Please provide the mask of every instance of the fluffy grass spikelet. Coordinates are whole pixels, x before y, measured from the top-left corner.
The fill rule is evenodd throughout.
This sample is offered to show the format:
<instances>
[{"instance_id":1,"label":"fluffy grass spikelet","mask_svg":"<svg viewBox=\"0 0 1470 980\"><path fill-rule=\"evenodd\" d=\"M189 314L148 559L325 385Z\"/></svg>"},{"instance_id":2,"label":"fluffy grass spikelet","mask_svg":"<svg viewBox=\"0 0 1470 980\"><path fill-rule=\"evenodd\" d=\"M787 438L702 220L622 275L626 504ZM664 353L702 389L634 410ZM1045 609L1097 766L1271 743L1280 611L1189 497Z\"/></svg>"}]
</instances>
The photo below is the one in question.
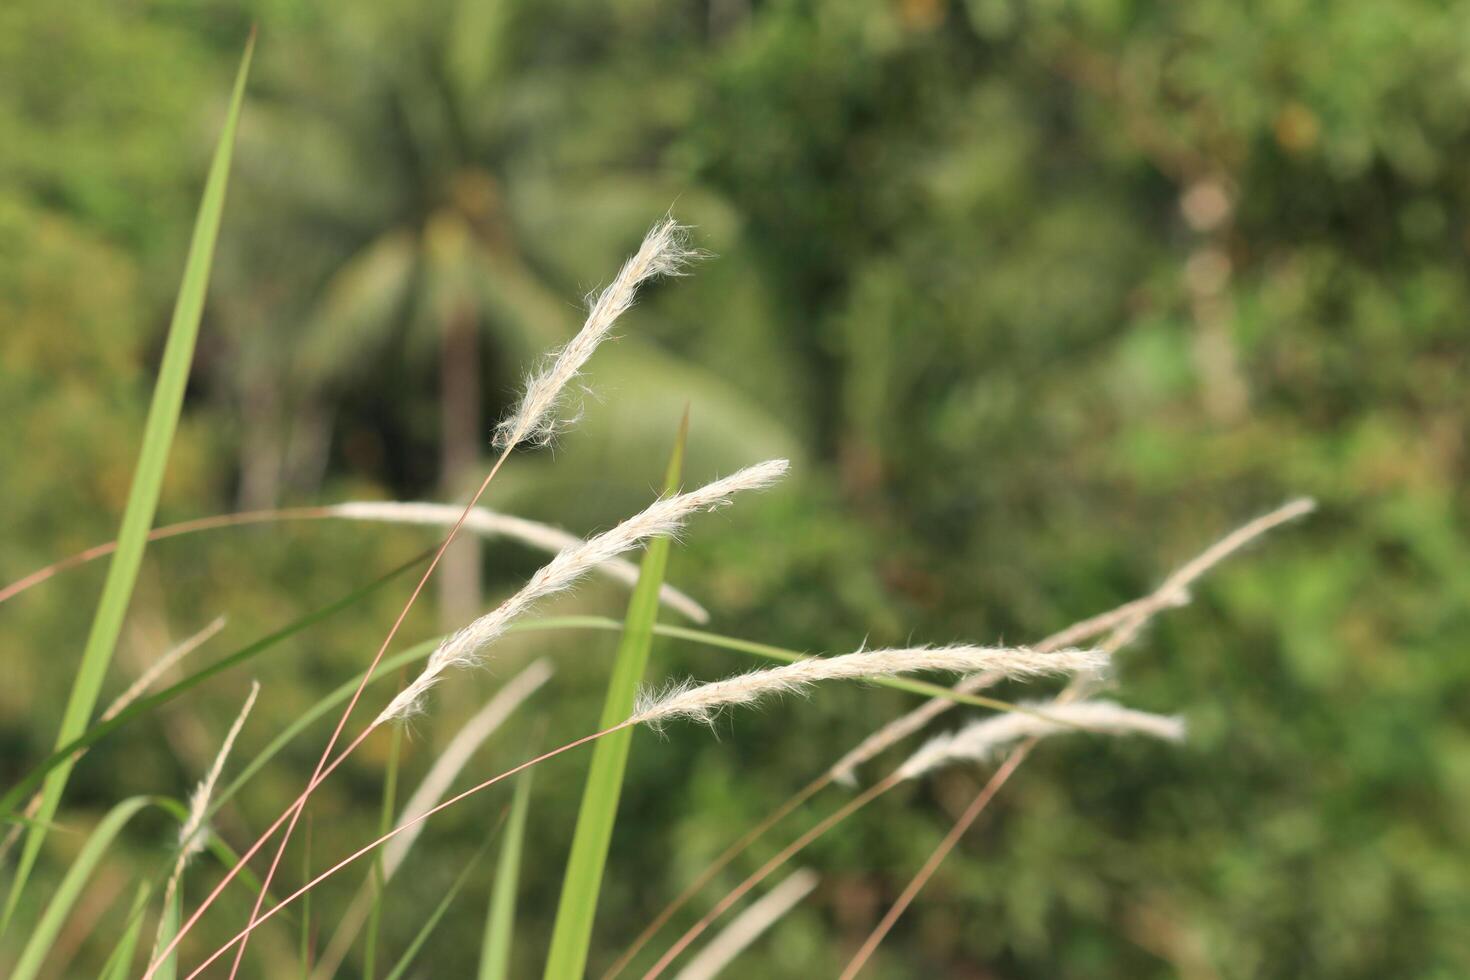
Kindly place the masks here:
<instances>
[{"instance_id":1,"label":"fluffy grass spikelet","mask_svg":"<svg viewBox=\"0 0 1470 980\"><path fill-rule=\"evenodd\" d=\"M259 683L252 681L251 690L228 731L207 774L195 788L190 797L188 817L180 832L180 841L182 849L181 860L186 860L204 848L204 823L208 810L208 805L227 758L254 704L260 688Z\"/></svg>"},{"instance_id":2,"label":"fluffy grass spikelet","mask_svg":"<svg viewBox=\"0 0 1470 980\"><path fill-rule=\"evenodd\" d=\"M940 768L959 762L984 763L1005 747L1024 738L1041 737L1080 730L1107 735L1144 735L1176 743L1184 738L1186 731L1183 719L1129 709L1110 701L1092 700L1068 703L1054 702L1026 705L1040 714L1007 713L984 718L956 731L935 737L914 753L895 773L899 779L914 779Z\"/></svg>"},{"instance_id":3,"label":"fluffy grass spikelet","mask_svg":"<svg viewBox=\"0 0 1470 980\"><path fill-rule=\"evenodd\" d=\"M634 255L628 259L610 284L590 298L588 315L576 336L562 348L549 355L545 367L528 378L523 395L515 411L497 426L494 439L495 447L504 450L526 441L543 444L551 440L566 420L559 417L558 407L566 387L580 375L582 368L595 350L607 337L615 321L631 307L640 286L653 278L681 275L689 262L699 256L688 244L686 230L671 218L666 218L651 229Z\"/></svg>"},{"instance_id":4,"label":"fluffy grass spikelet","mask_svg":"<svg viewBox=\"0 0 1470 980\"><path fill-rule=\"evenodd\" d=\"M190 796L187 817L180 829L179 839L180 849L166 884L163 899L163 907L167 909L178 890L183 874L192 858L204 849L207 838L205 823L209 810L209 804L225 763L242 728L253 707L260 688L259 682L252 681L251 690L228 731L206 775L197 785ZM154 944L154 955L157 955L166 922L161 918Z\"/></svg>"},{"instance_id":5,"label":"fluffy grass spikelet","mask_svg":"<svg viewBox=\"0 0 1470 980\"><path fill-rule=\"evenodd\" d=\"M1107 655L1095 650L1062 650L1044 654L1031 649L955 645L864 651L828 658L812 658L773 668L758 670L707 684L677 683L657 692L640 695L631 722L656 726L678 717L708 724L725 708L752 705L768 697L803 692L812 685L829 680L866 680L917 672L967 673L994 670L1011 679L1099 670L1107 664Z\"/></svg>"},{"instance_id":6,"label":"fluffy grass spikelet","mask_svg":"<svg viewBox=\"0 0 1470 980\"><path fill-rule=\"evenodd\" d=\"M512 621L540 600L565 590L591 570L650 538L675 535L692 514L726 505L735 493L767 487L786 472L789 462L777 459L757 464L693 491L660 499L641 513L603 533L562 551L533 575L524 587L491 611L449 637L432 653L424 670L380 713L374 724L414 714L421 705L423 697L448 669L479 665L481 650L504 633Z\"/></svg>"}]
</instances>

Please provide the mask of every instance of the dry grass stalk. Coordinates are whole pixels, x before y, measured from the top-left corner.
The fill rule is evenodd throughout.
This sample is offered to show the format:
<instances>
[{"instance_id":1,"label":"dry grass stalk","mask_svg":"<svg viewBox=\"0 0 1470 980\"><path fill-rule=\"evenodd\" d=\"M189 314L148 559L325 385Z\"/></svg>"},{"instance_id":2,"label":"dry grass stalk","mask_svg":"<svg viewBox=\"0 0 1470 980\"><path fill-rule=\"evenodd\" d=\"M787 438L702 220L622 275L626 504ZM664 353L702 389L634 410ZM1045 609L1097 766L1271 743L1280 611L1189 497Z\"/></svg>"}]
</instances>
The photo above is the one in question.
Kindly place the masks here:
<instances>
[{"instance_id":1,"label":"dry grass stalk","mask_svg":"<svg viewBox=\"0 0 1470 980\"><path fill-rule=\"evenodd\" d=\"M959 762L987 762L1003 748L1024 738L1039 738L1080 729L1098 734L1119 735L1139 734L1170 741L1181 741L1186 733L1182 719L1125 708L1111 701L1094 700L1068 703L1053 702L1030 705L1046 716L1011 712L982 718L958 730L935 737L925 744L897 769L899 779L916 779L937 769Z\"/></svg>"},{"instance_id":2,"label":"dry grass stalk","mask_svg":"<svg viewBox=\"0 0 1470 980\"><path fill-rule=\"evenodd\" d=\"M252 681L250 692L229 729L208 771L190 796L187 819L181 827L179 837L180 850L166 886L162 903L164 910L168 909L179 886L183 873L191 859L204 848L207 835L205 826L210 800L225 763L244 724L253 707L260 688L259 683ZM156 953L166 921L161 918L154 946Z\"/></svg>"},{"instance_id":3,"label":"dry grass stalk","mask_svg":"<svg viewBox=\"0 0 1470 980\"><path fill-rule=\"evenodd\" d=\"M1130 643L1159 609L1187 602L1191 585L1215 566L1267 532L1312 512L1317 504L1311 498L1299 498L1236 529L1170 575L1151 597L1153 605L1146 601L1118 623L1102 648L1112 652ZM843 971L843 980L855 977L893 926L965 833L1024 760L1039 739L1033 735L1014 750L986 784L883 917ZM1097 684L1096 678L1077 677L1058 697L1059 704L1076 700L1087 695Z\"/></svg>"},{"instance_id":4,"label":"dry grass stalk","mask_svg":"<svg viewBox=\"0 0 1470 980\"><path fill-rule=\"evenodd\" d=\"M549 661L538 658L498 690L496 695L467 722L438 756L419 786L404 805L398 824L406 823L426 812L441 800L456 776L487 738L522 704L551 677L554 671ZM420 823L384 847L382 858L384 879L392 878L423 827Z\"/></svg>"},{"instance_id":5,"label":"dry grass stalk","mask_svg":"<svg viewBox=\"0 0 1470 980\"><path fill-rule=\"evenodd\" d=\"M865 651L829 658L811 658L702 685L677 684L657 694L641 695L631 722L655 726L674 718L684 718L708 724L719 711L727 707L751 705L767 697L800 692L814 684L831 680L866 680L922 671L955 672L995 671L1007 677L1018 678L1096 670L1106 665L1106 655L1093 650L1066 650L1045 654L1025 648L951 646Z\"/></svg>"},{"instance_id":6,"label":"dry grass stalk","mask_svg":"<svg viewBox=\"0 0 1470 980\"><path fill-rule=\"evenodd\" d=\"M815 888L819 880L816 872L800 868L738 915L697 954L676 976L676 980L712 980L742 952L773 925L783 917Z\"/></svg>"},{"instance_id":7,"label":"dry grass stalk","mask_svg":"<svg viewBox=\"0 0 1470 980\"><path fill-rule=\"evenodd\" d=\"M500 688L492 699L469 719L439 755L415 791L403 807L397 824L402 825L425 813L441 800L456 777L487 738L496 731L507 718L552 676L553 669L549 661L540 659L533 662ZM375 895L374 890L366 886L359 890L312 971L312 977L323 980L336 976L339 968L362 926L368 918ZM422 830L422 823L417 823L384 845L382 856L382 882L391 880Z\"/></svg>"},{"instance_id":8,"label":"dry grass stalk","mask_svg":"<svg viewBox=\"0 0 1470 980\"><path fill-rule=\"evenodd\" d=\"M523 588L492 610L445 640L430 657L424 670L379 714L373 725L408 716L418 711L426 694L449 669L479 665L481 650L504 633L512 621L542 599L565 590L593 568L655 536L673 536L693 513L723 506L737 492L764 488L784 474L789 464L784 460L772 460L747 468L693 491L661 499L638 515L609 530L561 553L535 573Z\"/></svg>"},{"instance_id":9,"label":"dry grass stalk","mask_svg":"<svg viewBox=\"0 0 1470 980\"><path fill-rule=\"evenodd\" d=\"M551 417L564 387L578 374L595 348L606 338L612 325L631 305L639 285L656 275L677 273L692 255L684 245L680 227L669 218L653 228L634 257L625 264L611 285L598 296L580 332L553 359L547 369L530 379L519 407L497 430L496 441L500 454L436 552L377 651L341 715L303 792L242 856L181 927L176 936L145 973L144 980L153 977L163 956L177 945L249 860L282 824L286 826L253 908L244 936L248 935L258 919L262 902L305 805L322 780L341 733L393 639L464 522L517 444L527 438L548 439L557 422ZM232 980L238 972L248 941L241 941L229 975ZM380 715L344 753L345 757L384 716ZM400 711L412 709L414 701L399 704Z\"/></svg>"},{"instance_id":10,"label":"dry grass stalk","mask_svg":"<svg viewBox=\"0 0 1470 980\"><path fill-rule=\"evenodd\" d=\"M602 980L609 980L618 975L676 913L690 901L732 861L769 830L834 781L844 781L856 785L854 770L892 745L923 728L929 721L956 705L948 699L934 698L874 732L832 766L790 797L732 844L697 876L685 889L654 918L603 974ZM1128 612L1138 609L1148 599L1140 599L1076 624L1046 639L1034 648L1038 651L1051 651L1063 646L1087 641L1111 628ZM1002 679L1000 674L985 672L963 678L954 688L961 693L976 693Z\"/></svg>"},{"instance_id":11,"label":"dry grass stalk","mask_svg":"<svg viewBox=\"0 0 1470 980\"><path fill-rule=\"evenodd\" d=\"M496 512L476 505L465 518L463 528L485 537L505 537L538 549L555 553L584 544L583 539L560 528L548 524ZM350 520L451 527L460 517L463 509L457 505L420 502L362 502L343 502L324 508L326 515ZM708 612L696 601L672 586L662 585L660 592L660 601L698 624L708 622ZM620 558L612 558L597 567L596 571L631 587L637 584L639 566Z\"/></svg>"},{"instance_id":12,"label":"dry grass stalk","mask_svg":"<svg viewBox=\"0 0 1470 980\"><path fill-rule=\"evenodd\" d=\"M142 696L144 692L168 670L220 632L226 624L226 617L219 616L205 627L173 647L146 668L125 691L110 703L100 716L100 721L109 721Z\"/></svg>"},{"instance_id":13,"label":"dry grass stalk","mask_svg":"<svg viewBox=\"0 0 1470 980\"><path fill-rule=\"evenodd\" d=\"M1071 626L1037 644L1038 652L1066 643L1077 643L1109 630L1114 631L1102 645L1104 652L1113 653L1135 637L1156 613L1185 604L1189 598L1188 587L1209 570L1266 532L1312 511L1315 503L1303 497L1241 526L1175 571L1152 594ZM608 980L620 972L673 914L759 836L843 771L870 759L953 706L953 702L936 698L885 726L780 807L757 828L731 847L647 927L604 976ZM682 935L660 960L653 975L662 970L732 903L823 833L900 782L892 773L799 838L725 897L702 919ZM1036 742L1031 739L1015 750L993 777L954 830L905 892L910 901L947 853ZM891 910L853 962L858 968L907 905L903 895ZM955 690L972 694L994 680L986 675L978 674L962 679ZM1064 694L1067 700L1076 699L1096 677L1077 676Z\"/></svg>"},{"instance_id":14,"label":"dry grass stalk","mask_svg":"<svg viewBox=\"0 0 1470 980\"><path fill-rule=\"evenodd\" d=\"M1127 645L1158 613L1189 604L1191 586L1216 565L1274 528L1312 512L1316 504L1310 498L1299 498L1234 530L1169 575L1159 587L1146 596L1080 622L1046 638L1034 648L1042 652L1085 641L1107 631L1114 633L1104 647L1110 654ZM930 721L954 707L956 702L935 698L885 725L836 762L831 770L834 780L848 785L856 784L856 768L925 726ZM981 674L964 678L954 687L959 693L974 694L998 682L1001 677Z\"/></svg>"},{"instance_id":15,"label":"dry grass stalk","mask_svg":"<svg viewBox=\"0 0 1470 980\"><path fill-rule=\"evenodd\" d=\"M568 344L550 356L544 368L527 380L523 396L516 410L497 427L495 441L497 448L510 448L524 441L548 442L566 421L557 417L558 404L565 389L579 374L596 347L606 339L615 321L630 308L641 284L657 277L679 275L697 253L688 246L684 228L668 217L652 228L633 257L628 260L611 283L591 299L589 313L580 331Z\"/></svg>"}]
</instances>

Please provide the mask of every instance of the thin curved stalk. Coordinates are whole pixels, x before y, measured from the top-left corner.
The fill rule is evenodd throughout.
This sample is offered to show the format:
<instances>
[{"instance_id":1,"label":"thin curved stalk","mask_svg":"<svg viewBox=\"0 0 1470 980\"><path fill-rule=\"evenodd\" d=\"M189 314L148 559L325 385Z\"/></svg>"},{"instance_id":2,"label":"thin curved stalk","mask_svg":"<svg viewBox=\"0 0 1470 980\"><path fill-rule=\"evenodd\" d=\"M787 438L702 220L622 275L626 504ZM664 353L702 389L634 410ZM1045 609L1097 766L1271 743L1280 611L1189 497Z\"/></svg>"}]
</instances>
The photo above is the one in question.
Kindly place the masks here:
<instances>
[{"instance_id":1,"label":"thin curved stalk","mask_svg":"<svg viewBox=\"0 0 1470 980\"><path fill-rule=\"evenodd\" d=\"M198 518L150 530L147 540L152 542L206 531L261 524L297 521L343 520L355 523L379 523L403 526L451 526L460 510L453 505L416 503L351 501L337 504L249 511ZM476 507L465 527L484 537L502 536L537 549L552 553L580 542L580 538L557 527ZM57 561L0 588L0 604L61 573L115 552L117 541L102 543ZM665 585L660 590L661 602L697 623L708 622L709 614L697 601L673 586ZM633 563L618 559L602 565L600 572L630 587L636 583L638 571Z\"/></svg>"}]
</instances>

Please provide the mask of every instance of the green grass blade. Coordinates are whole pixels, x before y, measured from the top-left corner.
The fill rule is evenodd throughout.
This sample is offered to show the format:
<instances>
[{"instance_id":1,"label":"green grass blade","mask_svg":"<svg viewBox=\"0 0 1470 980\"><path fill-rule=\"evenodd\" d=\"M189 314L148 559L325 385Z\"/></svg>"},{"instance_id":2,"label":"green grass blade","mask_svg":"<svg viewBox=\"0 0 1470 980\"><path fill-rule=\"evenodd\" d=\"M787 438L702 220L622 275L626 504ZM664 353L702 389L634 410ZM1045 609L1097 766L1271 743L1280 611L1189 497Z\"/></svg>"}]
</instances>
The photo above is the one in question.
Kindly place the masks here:
<instances>
[{"instance_id":1,"label":"green grass blade","mask_svg":"<svg viewBox=\"0 0 1470 980\"><path fill-rule=\"evenodd\" d=\"M252 34L241 61L223 131L219 139L204 190L144 432L144 436L119 531L118 542L63 715L56 744L69 743L86 728L96 704L133 591L154 516L190 370L216 240L222 215L230 163L254 42ZM7 929L46 834L43 826L29 830L0 922L0 935ZM44 825L53 819L72 769L69 758L48 775L38 821Z\"/></svg>"},{"instance_id":2,"label":"green grass blade","mask_svg":"<svg viewBox=\"0 0 1470 980\"><path fill-rule=\"evenodd\" d=\"M136 796L117 804L103 818L88 838L35 925L10 976L11 980L33 980L51 949L65 921L93 872L118 834L132 817L147 806L157 803L157 799L149 796Z\"/></svg>"},{"instance_id":3,"label":"green grass blade","mask_svg":"<svg viewBox=\"0 0 1470 980\"><path fill-rule=\"evenodd\" d=\"M107 958L99 975L99 980L124 980L132 974L130 969L144 921L147 901L170 874L178 853L176 848L158 874L141 883L125 921L123 932L117 944ZM209 834L205 847L216 859L223 869L233 868L238 861L238 854L217 836ZM188 817L188 808L176 799L159 797L149 801L173 817L182 826ZM250 890L259 893L261 885L259 878L247 868L240 873L240 879ZM266 899L273 905L279 900L269 894Z\"/></svg>"},{"instance_id":4,"label":"green grass blade","mask_svg":"<svg viewBox=\"0 0 1470 980\"><path fill-rule=\"evenodd\" d=\"M388 974L385 980L400 980L404 975L446 912L466 883L484 853L486 844L482 846L465 866L413 939L409 946ZM364 973L365 977L371 980L371 974Z\"/></svg>"},{"instance_id":5,"label":"green grass blade","mask_svg":"<svg viewBox=\"0 0 1470 980\"><path fill-rule=\"evenodd\" d=\"M61 746L0 797L0 814L12 815L50 772L69 760L76 751L87 748L139 717L175 699L190 689L223 672L247 661L313 625L359 602L409 569L427 560L432 552L426 551L390 571L378 579L250 644L165 689L140 699L106 722L96 724L71 741Z\"/></svg>"},{"instance_id":6,"label":"green grass blade","mask_svg":"<svg viewBox=\"0 0 1470 980\"><path fill-rule=\"evenodd\" d=\"M180 913L182 888L180 885L169 898L168 903L162 911L160 925L154 947L155 952L171 943L180 925ZM154 976L159 980L177 980L177 948L159 964Z\"/></svg>"},{"instance_id":7,"label":"green grass blade","mask_svg":"<svg viewBox=\"0 0 1470 980\"><path fill-rule=\"evenodd\" d=\"M508 980L520 868L532 783L532 773L527 771L518 777L505 836L498 859L479 963L478 980Z\"/></svg>"},{"instance_id":8,"label":"green grass blade","mask_svg":"<svg viewBox=\"0 0 1470 980\"><path fill-rule=\"evenodd\" d=\"M595 744L567 865L545 971L546 978L581 977L585 972L596 908L615 821L633 732L629 728L602 738ZM669 538L657 538L647 546L639 578L628 605L625 624L610 677L599 728L609 728L630 716L649 656L659 599L670 547ZM678 491L689 418L685 413L663 481L665 495Z\"/></svg>"},{"instance_id":9,"label":"green grass blade","mask_svg":"<svg viewBox=\"0 0 1470 980\"><path fill-rule=\"evenodd\" d=\"M374 857L371 873L372 903L365 937L363 976L371 980L376 974L376 956L385 888L385 881L382 851ZM390 751L380 813L379 836L386 834L391 828L396 807L397 784L401 755L402 725L394 725L390 734Z\"/></svg>"},{"instance_id":10,"label":"green grass blade","mask_svg":"<svg viewBox=\"0 0 1470 980\"><path fill-rule=\"evenodd\" d=\"M99 976L99 980L124 980L128 977L143 923L143 913L151 893L151 883L144 882L140 884L128 914L124 931L113 951L105 962Z\"/></svg>"}]
</instances>

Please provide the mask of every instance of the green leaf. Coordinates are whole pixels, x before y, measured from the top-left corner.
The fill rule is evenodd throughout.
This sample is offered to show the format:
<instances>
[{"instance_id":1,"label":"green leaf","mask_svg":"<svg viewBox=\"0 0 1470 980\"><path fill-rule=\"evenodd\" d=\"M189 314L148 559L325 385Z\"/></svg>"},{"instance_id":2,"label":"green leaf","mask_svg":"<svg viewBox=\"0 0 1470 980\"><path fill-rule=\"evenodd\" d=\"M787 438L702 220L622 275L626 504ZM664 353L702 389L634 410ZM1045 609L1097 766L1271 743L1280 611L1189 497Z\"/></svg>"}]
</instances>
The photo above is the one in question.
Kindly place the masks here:
<instances>
[{"instance_id":1,"label":"green leaf","mask_svg":"<svg viewBox=\"0 0 1470 980\"><path fill-rule=\"evenodd\" d=\"M60 746L0 798L0 814L11 815L52 770L69 761L75 752L89 747L140 716L163 705L218 674L245 662L307 628L359 602L403 573L428 559L432 552L425 551L388 572L376 580L256 641L169 687L136 701L126 709L107 721L96 724L71 741Z\"/></svg>"},{"instance_id":2,"label":"green leaf","mask_svg":"<svg viewBox=\"0 0 1470 980\"><path fill-rule=\"evenodd\" d=\"M383 853L380 849L374 859L371 871L372 903L365 940L363 976L370 979L376 976L376 956L385 886L385 879L383 867ZM394 725L390 734L390 751L380 813L379 836L386 834L392 826L397 793L397 784L401 758L402 725Z\"/></svg>"},{"instance_id":3,"label":"green leaf","mask_svg":"<svg viewBox=\"0 0 1470 980\"><path fill-rule=\"evenodd\" d=\"M481 950L478 980L506 980L509 976L510 955L513 937L518 881L533 775L529 770L518 777L505 836L499 855Z\"/></svg>"},{"instance_id":4,"label":"green leaf","mask_svg":"<svg viewBox=\"0 0 1470 980\"><path fill-rule=\"evenodd\" d=\"M110 664L145 550L187 384L224 203L232 151L254 44L253 33L242 57L223 131L220 135L203 194L146 424L141 448L120 527L117 550L113 557L57 735L57 746L70 742L87 727ZM8 927L46 834L44 825L54 818L73 766L68 755L48 776L36 826L29 830L0 922L0 935Z\"/></svg>"},{"instance_id":5,"label":"green leaf","mask_svg":"<svg viewBox=\"0 0 1470 980\"><path fill-rule=\"evenodd\" d=\"M108 812L90 835L65 875L32 931L10 976L11 980L32 980L37 974L82 890L115 838L131 818L144 808L159 803L157 798L149 796L136 796L119 803Z\"/></svg>"},{"instance_id":6,"label":"green leaf","mask_svg":"<svg viewBox=\"0 0 1470 980\"><path fill-rule=\"evenodd\" d=\"M584 974L599 893L615 821L633 732L629 728L604 737L595 744L567 866L545 971L546 978L579 977ZM599 728L609 728L627 718L631 713L649 656L658 609L658 599L670 548L669 538L657 538L647 546L637 585L629 602L624 627L608 686ZM670 495L678 490L688 427L687 408L665 473L664 492Z\"/></svg>"},{"instance_id":7,"label":"green leaf","mask_svg":"<svg viewBox=\"0 0 1470 980\"><path fill-rule=\"evenodd\" d=\"M143 923L143 914L152 889L151 883L145 882L139 885L127 917L124 931L117 944L105 963L99 976L99 980L124 980L128 977Z\"/></svg>"},{"instance_id":8,"label":"green leaf","mask_svg":"<svg viewBox=\"0 0 1470 980\"><path fill-rule=\"evenodd\" d=\"M482 845L460 873L387 976L385 980L400 980L468 880L488 845L488 840L486 845ZM370 974L363 975L370 978Z\"/></svg>"},{"instance_id":9,"label":"green leaf","mask_svg":"<svg viewBox=\"0 0 1470 980\"><path fill-rule=\"evenodd\" d=\"M172 941L178 930L180 923L180 916L182 884L169 897L169 901L162 911L160 925L154 947L155 952L166 947ZM158 966L154 974L156 980L177 980L178 950L174 949Z\"/></svg>"}]
</instances>

